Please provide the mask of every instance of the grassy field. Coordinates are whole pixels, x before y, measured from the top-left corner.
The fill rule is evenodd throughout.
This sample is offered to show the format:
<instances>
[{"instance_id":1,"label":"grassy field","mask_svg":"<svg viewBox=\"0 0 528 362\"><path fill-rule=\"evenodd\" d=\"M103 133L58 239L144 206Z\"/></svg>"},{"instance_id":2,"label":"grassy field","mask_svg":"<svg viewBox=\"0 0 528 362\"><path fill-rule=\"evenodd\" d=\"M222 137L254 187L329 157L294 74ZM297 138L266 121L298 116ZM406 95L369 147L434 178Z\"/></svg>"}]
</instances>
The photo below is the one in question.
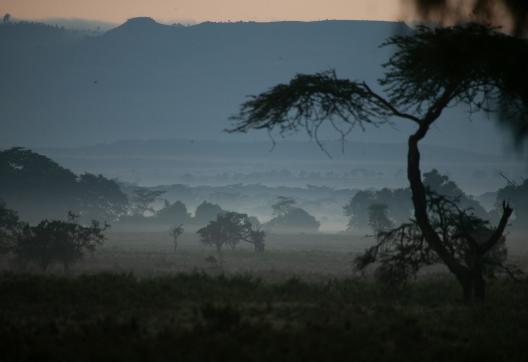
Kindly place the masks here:
<instances>
[{"instance_id":1,"label":"grassy field","mask_svg":"<svg viewBox=\"0 0 528 362\"><path fill-rule=\"evenodd\" d=\"M87 258L75 268L76 272L86 273L95 271L132 272L137 275L148 276L179 272L203 271L215 274L221 273L232 274L249 273L267 279L282 279L292 277L325 279L351 276L351 261L371 240L355 236L323 234L317 235L268 235L265 252L257 256L251 244L239 244L235 250L228 248L223 251L221 261L214 248L201 244L196 234L188 233L181 236L176 253L168 233L115 233L110 235L104 247L92 257ZM210 263L211 256L217 259L217 263Z\"/></svg>"},{"instance_id":2,"label":"grassy field","mask_svg":"<svg viewBox=\"0 0 528 362\"><path fill-rule=\"evenodd\" d=\"M225 251L222 266L205 261L214 251L201 245L192 234L184 235L177 251L173 252L169 237L164 234L112 234L103 248L74 267L71 274L66 275L58 268L45 274L25 274L6 271L0 275L0 361L375 361L528 361L528 282L492 281L486 303L468 307L459 301L460 292L453 280L439 269L431 270L405 290L396 292L353 274L350 262L370 241L364 238L341 235L309 235L269 236L266 253L257 256L249 246ZM521 261L526 260L520 252L514 257Z\"/></svg>"},{"instance_id":3,"label":"grassy field","mask_svg":"<svg viewBox=\"0 0 528 362\"><path fill-rule=\"evenodd\" d=\"M255 255L252 245L241 243L233 250L228 248L223 251L222 263L212 263L207 259L212 256L219 260L215 250L202 244L195 233L186 233L181 236L176 252L168 232L156 233L110 233L105 245L94 255L87 258L73 269L73 273L111 272L124 273L133 273L140 276L151 276L187 272L201 271L215 275L219 273L230 274L250 273L266 280L279 281L295 276L308 281L323 281L330 278L349 278L355 275L352 266L353 259L373 242L372 238L361 235L333 234L316 234L268 235L266 241L266 252L260 255ZM521 236L512 235L508 240L511 260L520 265L523 269L528 270L528 247ZM437 267L426 271L426 274L443 270ZM60 266L55 271L60 273Z\"/></svg>"}]
</instances>

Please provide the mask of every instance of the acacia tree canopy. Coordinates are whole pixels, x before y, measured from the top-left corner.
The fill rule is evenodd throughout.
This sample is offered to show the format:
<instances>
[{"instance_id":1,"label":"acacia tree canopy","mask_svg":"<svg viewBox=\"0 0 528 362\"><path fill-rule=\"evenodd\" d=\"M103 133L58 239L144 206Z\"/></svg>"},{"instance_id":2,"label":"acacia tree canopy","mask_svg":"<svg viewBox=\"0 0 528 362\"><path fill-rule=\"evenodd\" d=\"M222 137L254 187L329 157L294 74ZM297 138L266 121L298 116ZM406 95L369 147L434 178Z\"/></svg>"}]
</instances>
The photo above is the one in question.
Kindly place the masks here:
<instances>
[{"instance_id":1,"label":"acacia tree canopy","mask_svg":"<svg viewBox=\"0 0 528 362\"><path fill-rule=\"evenodd\" d=\"M257 228L253 226L248 215L235 212L225 212L217 215L216 220L210 221L208 225L196 231L200 235L202 243L216 247L219 254L224 246L230 246L233 248L240 242L247 242L253 244L256 252L262 252L264 248L265 233Z\"/></svg>"}]
</instances>

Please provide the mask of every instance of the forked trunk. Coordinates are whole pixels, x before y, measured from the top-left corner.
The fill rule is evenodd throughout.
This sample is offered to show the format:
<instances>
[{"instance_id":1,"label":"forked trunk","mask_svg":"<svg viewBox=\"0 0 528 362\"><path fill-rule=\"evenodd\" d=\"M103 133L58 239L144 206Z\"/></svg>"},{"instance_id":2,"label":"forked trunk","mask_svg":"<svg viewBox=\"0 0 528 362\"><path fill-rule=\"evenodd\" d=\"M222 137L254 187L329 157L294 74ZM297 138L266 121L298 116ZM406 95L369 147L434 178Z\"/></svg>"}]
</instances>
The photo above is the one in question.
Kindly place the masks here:
<instances>
[{"instance_id":1,"label":"forked trunk","mask_svg":"<svg viewBox=\"0 0 528 362\"><path fill-rule=\"evenodd\" d=\"M409 137L408 146L408 158L407 173L412 195L412 200L414 208L414 215L417 223L420 228L425 239L428 244L456 278L463 290L463 297L466 302L470 302L481 297L483 300L485 293L485 284L481 273L474 274L466 267L458 262L448 251L440 238L430 223L427 208L426 190L421 178L419 142L426 134L428 130L428 126L420 126L417 132Z\"/></svg>"}]
</instances>

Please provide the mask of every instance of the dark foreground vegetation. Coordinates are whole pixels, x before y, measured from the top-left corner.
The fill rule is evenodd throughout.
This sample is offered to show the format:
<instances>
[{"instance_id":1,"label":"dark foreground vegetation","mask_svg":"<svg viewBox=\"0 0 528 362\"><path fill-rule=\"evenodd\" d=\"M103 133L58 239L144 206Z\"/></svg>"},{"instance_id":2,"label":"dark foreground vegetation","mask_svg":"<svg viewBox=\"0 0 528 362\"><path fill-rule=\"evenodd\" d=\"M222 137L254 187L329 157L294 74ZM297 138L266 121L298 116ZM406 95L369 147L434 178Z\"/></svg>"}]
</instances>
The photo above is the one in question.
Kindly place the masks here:
<instances>
[{"instance_id":1,"label":"dark foreground vegetation","mask_svg":"<svg viewBox=\"0 0 528 362\"><path fill-rule=\"evenodd\" d=\"M3 346L0 350L1 361L169 361L384 361L471 361L482 360L505 361L526 361L528 357L528 284L524 282L496 281L490 284L488 300L478 305L468 306L456 300L460 296L456 282L446 276L434 276L414 283L402 292L391 291L371 282L355 279L310 283L295 279L271 283L248 275L214 276L198 273L139 279L130 274L96 274L73 277L5 273L0 276L0 336Z\"/></svg>"}]
</instances>

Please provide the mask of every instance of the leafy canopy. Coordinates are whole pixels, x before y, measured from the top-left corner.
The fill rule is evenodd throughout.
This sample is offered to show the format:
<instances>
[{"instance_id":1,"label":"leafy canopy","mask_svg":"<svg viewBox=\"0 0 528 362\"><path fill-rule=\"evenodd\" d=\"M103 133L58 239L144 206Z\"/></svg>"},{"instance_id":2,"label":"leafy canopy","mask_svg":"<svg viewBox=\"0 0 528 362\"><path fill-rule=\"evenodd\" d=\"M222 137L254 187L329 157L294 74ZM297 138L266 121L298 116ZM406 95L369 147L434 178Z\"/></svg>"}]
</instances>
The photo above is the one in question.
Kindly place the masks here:
<instances>
[{"instance_id":1,"label":"leafy canopy","mask_svg":"<svg viewBox=\"0 0 528 362\"><path fill-rule=\"evenodd\" d=\"M43 220L38 225L34 226L25 225L24 229L18 237L13 250L19 261L33 263L45 270L49 266L55 263L59 263L63 265L65 269L82 258L86 252L94 252L98 246L102 244L105 239L104 231L110 226L102 225L98 222L93 220L90 225L86 226L79 224L78 216L69 212L67 221L57 220Z\"/></svg>"}]
</instances>

